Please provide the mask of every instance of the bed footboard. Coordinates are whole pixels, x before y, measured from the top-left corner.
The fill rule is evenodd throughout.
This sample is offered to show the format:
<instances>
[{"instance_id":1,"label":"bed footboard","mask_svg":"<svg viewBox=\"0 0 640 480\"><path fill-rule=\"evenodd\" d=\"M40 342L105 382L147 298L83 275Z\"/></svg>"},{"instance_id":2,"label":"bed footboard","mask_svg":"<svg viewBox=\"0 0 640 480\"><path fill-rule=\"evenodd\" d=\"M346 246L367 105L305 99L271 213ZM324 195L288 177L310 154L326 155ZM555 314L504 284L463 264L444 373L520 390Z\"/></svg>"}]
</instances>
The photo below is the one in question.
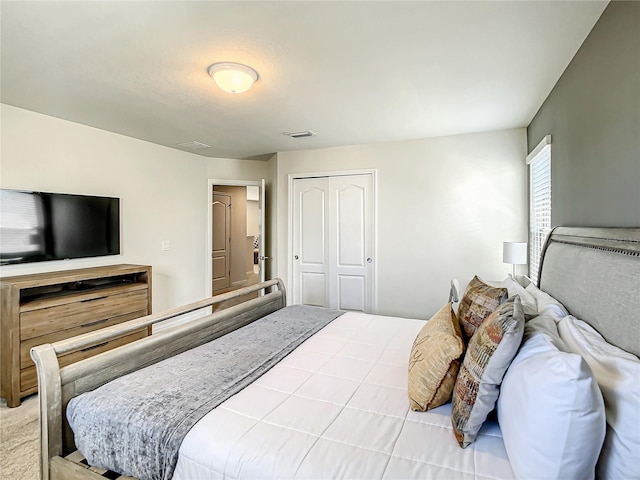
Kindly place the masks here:
<instances>
[{"instance_id":1,"label":"bed footboard","mask_svg":"<svg viewBox=\"0 0 640 480\"><path fill-rule=\"evenodd\" d=\"M65 457L75 450L73 434L66 420L66 408L70 400L84 392L94 389L114 379L203 344L237 329L286 306L286 292L281 279L276 279L213 297L181 307L140 318L51 344L34 347L30 353L36 365L39 385L42 479L95 479L104 478L97 473ZM68 352L92 346L121 336L135 330L191 312L208 308L235 298L264 291L263 295L225 309L216 311L176 327L170 328L128 344L60 368L57 357Z\"/></svg>"}]
</instances>

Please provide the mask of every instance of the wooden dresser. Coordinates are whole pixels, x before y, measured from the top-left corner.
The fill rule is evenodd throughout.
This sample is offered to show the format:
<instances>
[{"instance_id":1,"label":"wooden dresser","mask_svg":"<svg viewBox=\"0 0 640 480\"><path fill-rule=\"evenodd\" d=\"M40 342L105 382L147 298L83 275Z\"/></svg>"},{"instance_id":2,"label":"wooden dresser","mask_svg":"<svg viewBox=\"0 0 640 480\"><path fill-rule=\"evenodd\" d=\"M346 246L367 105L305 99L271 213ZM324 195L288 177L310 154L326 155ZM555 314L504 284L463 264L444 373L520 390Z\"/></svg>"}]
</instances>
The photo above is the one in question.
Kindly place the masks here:
<instances>
[{"instance_id":1,"label":"wooden dresser","mask_svg":"<svg viewBox=\"0 0 640 480\"><path fill-rule=\"evenodd\" d=\"M0 305L1 309L0 326L0 395L5 398L9 407L19 406L22 398L37 391L36 369L30 357L30 350L33 346L50 343L143 316L151 314L151 266L124 265L118 265L0 278ZM63 366L149 335L151 331L146 327L140 330L121 337L61 356L58 361Z\"/></svg>"}]
</instances>

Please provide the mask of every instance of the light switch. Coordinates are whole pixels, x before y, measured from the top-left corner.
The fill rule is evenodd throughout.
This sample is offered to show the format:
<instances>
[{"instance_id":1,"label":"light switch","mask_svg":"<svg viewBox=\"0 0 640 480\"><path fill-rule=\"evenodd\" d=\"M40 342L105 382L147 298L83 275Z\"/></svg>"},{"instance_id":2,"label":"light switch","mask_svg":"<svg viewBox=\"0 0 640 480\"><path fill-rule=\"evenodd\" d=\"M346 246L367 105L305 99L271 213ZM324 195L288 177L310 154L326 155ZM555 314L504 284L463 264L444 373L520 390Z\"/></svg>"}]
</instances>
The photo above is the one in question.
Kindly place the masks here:
<instances>
[{"instance_id":1,"label":"light switch","mask_svg":"<svg viewBox=\"0 0 640 480\"><path fill-rule=\"evenodd\" d=\"M170 250L170 241L168 240L163 240L161 243L161 249L162 251L166 251Z\"/></svg>"}]
</instances>

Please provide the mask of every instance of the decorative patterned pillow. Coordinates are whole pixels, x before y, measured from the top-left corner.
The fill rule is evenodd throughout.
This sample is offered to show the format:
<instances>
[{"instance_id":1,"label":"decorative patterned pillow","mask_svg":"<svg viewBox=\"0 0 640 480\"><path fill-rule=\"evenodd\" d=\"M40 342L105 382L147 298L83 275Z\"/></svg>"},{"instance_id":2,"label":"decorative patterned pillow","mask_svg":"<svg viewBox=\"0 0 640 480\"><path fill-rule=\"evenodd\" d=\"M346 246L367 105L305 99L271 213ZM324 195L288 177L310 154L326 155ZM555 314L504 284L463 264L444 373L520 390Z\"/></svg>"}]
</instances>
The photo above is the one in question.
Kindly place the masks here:
<instances>
[{"instance_id":1,"label":"decorative patterned pillow","mask_svg":"<svg viewBox=\"0 0 640 480\"><path fill-rule=\"evenodd\" d=\"M481 280L476 275L470 282L460 303L458 311L458 318L463 331L468 341L471 338L481 323L499 307L503 303L508 299L508 288L492 287Z\"/></svg>"},{"instance_id":2,"label":"decorative patterned pillow","mask_svg":"<svg viewBox=\"0 0 640 480\"><path fill-rule=\"evenodd\" d=\"M495 405L499 391L499 386L522 341L524 326L524 314L519 297L515 296L505 302L480 325L470 341L454 387L452 403L452 423L455 435L461 447L465 448L474 441L480 428Z\"/></svg>"},{"instance_id":3,"label":"decorative patterned pillow","mask_svg":"<svg viewBox=\"0 0 640 480\"><path fill-rule=\"evenodd\" d=\"M411 408L416 411L427 411L450 401L464 348L464 343L457 318L449 302L433 316L424 326L418 334L413 344L409 361L408 374L408 392Z\"/></svg>"}]
</instances>

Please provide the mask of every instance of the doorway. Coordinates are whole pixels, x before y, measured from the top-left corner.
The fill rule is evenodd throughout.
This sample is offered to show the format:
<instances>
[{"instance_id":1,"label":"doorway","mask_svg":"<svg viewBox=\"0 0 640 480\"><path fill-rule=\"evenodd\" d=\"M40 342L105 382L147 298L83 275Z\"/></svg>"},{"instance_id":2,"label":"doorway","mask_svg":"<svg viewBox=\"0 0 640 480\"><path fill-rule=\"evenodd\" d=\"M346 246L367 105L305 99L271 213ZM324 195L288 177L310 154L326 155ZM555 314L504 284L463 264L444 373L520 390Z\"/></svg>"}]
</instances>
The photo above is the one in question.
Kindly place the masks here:
<instances>
[{"instance_id":1,"label":"doorway","mask_svg":"<svg viewBox=\"0 0 640 480\"><path fill-rule=\"evenodd\" d=\"M337 309L374 313L376 309L376 290L375 171L359 171L297 175L290 175L290 244L289 273L292 303L322 306Z\"/></svg>"},{"instance_id":2,"label":"doorway","mask_svg":"<svg viewBox=\"0 0 640 480\"><path fill-rule=\"evenodd\" d=\"M265 237L264 233L265 197L265 181L239 181L210 179L208 183L209 206L208 211L207 271L206 286L207 296L215 295L239 289L265 280Z\"/></svg>"}]
</instances>

